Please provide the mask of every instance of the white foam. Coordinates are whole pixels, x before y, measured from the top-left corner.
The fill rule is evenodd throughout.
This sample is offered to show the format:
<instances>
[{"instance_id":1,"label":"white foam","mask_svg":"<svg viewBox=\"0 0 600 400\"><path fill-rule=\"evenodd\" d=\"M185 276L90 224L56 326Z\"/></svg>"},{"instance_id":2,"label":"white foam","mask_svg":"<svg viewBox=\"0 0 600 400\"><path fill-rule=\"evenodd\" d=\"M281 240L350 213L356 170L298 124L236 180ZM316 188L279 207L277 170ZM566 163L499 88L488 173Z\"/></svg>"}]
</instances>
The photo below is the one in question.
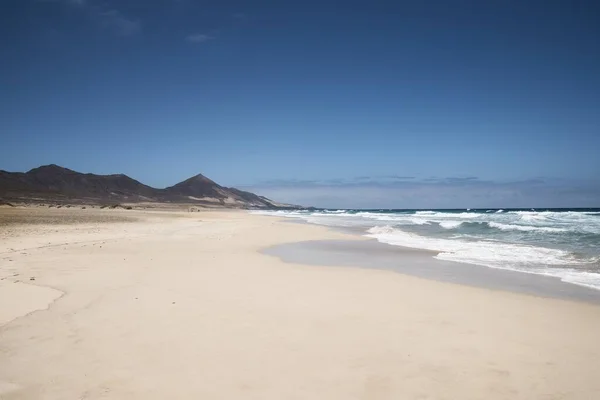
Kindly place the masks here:
<instances>
[{"instance_id":1,"label":"white foam","mask_svg":"<svg viewBox=\"0 0 600 400\"><path fill-rule=\"evenodd\" d=\"M466 241L458 239L443 239L426 237L406 232L387 226L370 228L367 236L388 244L440 252L434 257L443 260L474 264L497 268L557 277L566 282L581 284L600 290L600 274L563 268L540 268L540 265L560 267L570 265L587 265L598 261L594 259L588 260L575 259L569 252L556 249L505 243L494 241Z\"/></svg>"},{"instance_id":2,"label":"white foam","mask_svg":"<svg viewBox=\"0 0 600 400\"><path fill-rule=\"evenodd\" d=\"M491 227L505 231L514 231L548 233L572 232L600 234L600 220L598 213L582 212L520 211L499 212L503 210L496 210L492 213L420 211L411 213L359 212L354 213L343 210L327 211L329 210L311 212L306 211L269 211L270 215L278 215L308 220L317 217L330 218L332 225L339 225L334 219L339 218L345 220L344 225L352 224L348 221L356 219L355 225L367 226L369 221L378 221L372 225L383 223L398 225L424 225L437 224L444 229L453 229L453 223L446 224L441 222L463 220L490 224ZM321 219L320 224L328 224L326 219Z\"/></svg>"},{"instance_id":3,"label":"white foam","mask_svg":"<svg viewBox=\"0 0 600 400\"><path fill-rule=\"evenodd\" d=\"M544 227L524 225L505 224L491 221L493 222L488 222L488 226L505 231L514 231L535 232L535 231L539 232L556 233L567 232L567 229L551 227Z\"/></svg>"},{"instance_id":4,"label":"white foam","mask_svg":"<svg viewBox=\"0 0 600 400\"><path fill-rule=\"evenodd\" d=\"M576 259L570 252L561 250L515 243L507 243L503 240L515 240L509 236L505 236L500 232L532 232L540 235L557 233L574 232L600 234L600 219L597 212L592 213L586 212L517 211L501 212L495 209L492 213L420 211L414 213L350 212L344 210L326 211L300 211L254 211L253 213L303 219L308 222L323 225L348 227L357 226L369 228L368 236L389 244L424 249L439 252L436 258L497 268L557 277L564 281L593 288L600 289L600 274L588 271L581 271L572 267L579 265L583 266L600 262L600 258ZM411 227L432 225L423 232L440 227L451 232L444 238L425 236L403 231L404 227ZM459 229L469 222L484 224L499 230L488 238L486 232L475 230L466 234ZM544 236L540 236L540 241L544 240Z\"/></svg>"},{"instance_id":5,"label":"white foam","mask_svg":"<svg viewBox=\"0 0 600 400\"><path fill-rule=\"evenodd\" d=\"M519 214L520 220L526 222L543 221L547 220L547 215L541 214L542 213L530 212L518 212Z\"/></svg>"},{"instance_id":6,"label":"white foam","mask_svg":"<svg viewBox=\"0 0 600 400\"><path fill-rule=\"evenodd\" d=\"M436 251L440 251L440 256L445 258L486 261L492 263L508 261L514 261L522 263L534 264L543 263L547 265L562 265L577 262L565 251L554 249L497 242L452 240L428 237L402 231L389 226L375 227L368 230L368 236L373 237L382 242L390 244Z\"/></svg>"},{"instance_id":7,"label":"white foam","mask_svg":"<svg viewBox=\"0 0 600 400\"><path fill-rule=\"evenodd\" d=\"M462 225L463 223L463 221L441 221L443 222L439 222L439 224L442 228L447 229L454 229Z\"/></svg>"},{"instance_id":8,"label":"white foam","mask_svg":"<svg viewBox=\"0 0 600 400\"><path fill-rule=\"evenodd\" d=\"M373 220L393 223L397 224L410 225L427 225L431 223L426 219L420 218L412 214L399 214L379 213L360 212L353 215L359 217L369 220Z\"/></svg>"},{"instance_id":9,"label":"white foam","mask_svg":"<svg viewBox=\"0 0 600 400\"><path fill-rule=\"evenodd\" d=\"M582 271L571 269L549 269L537 272L538 274L555 277L561 279L561 281L586 287L593 289L600 290L600 274L591 272Z\"/></svg>"},{"instance_id":10,"label":"white foam","mask_svg":"<svg viewBox=\"0 0 600 400\"><path fill-rule=\"evenodd\" d=\"M419 211L414 214L417 216L425 216L431 218L463 218L468 219L477 218L481 216L481 214L473 212L467 212L455 213L447 212L425 211Z\"/></svg>"},{"instance_id":11,"label":"white foam","mask_svg":"<svg viewBox=\"0 0 600 400\"><path fill-rule=\"evenodd\" d=\"M413 218L409 219L410 223L416 225L430 225L431 223L430 221L416 218Z\"/></svg>"}]
</instances>

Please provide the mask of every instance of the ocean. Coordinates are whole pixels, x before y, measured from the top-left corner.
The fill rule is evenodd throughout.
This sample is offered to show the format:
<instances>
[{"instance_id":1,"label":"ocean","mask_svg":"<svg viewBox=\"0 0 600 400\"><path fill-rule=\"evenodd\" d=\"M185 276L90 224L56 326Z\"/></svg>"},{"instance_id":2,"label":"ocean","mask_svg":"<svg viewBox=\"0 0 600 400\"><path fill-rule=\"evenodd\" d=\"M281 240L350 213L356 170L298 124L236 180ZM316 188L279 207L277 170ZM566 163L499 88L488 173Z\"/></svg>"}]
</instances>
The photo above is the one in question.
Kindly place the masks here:
<instances>
[{"instance_id":1,"label":"ocean","mask_svg":"<svg viewBox=\"0 0 600 400\"><path fill-rule=\"evenodd\" d=\"M417 210L363 210L343 209L337 210L322 209L318 210L259 211L255 213L300 219L307 222L326 226L352 228L366 236L391 245L430 250L438 252L435 258L521 272L555 277L567 282L600 290L600 209L507 209Z\"/></svg>"}]
</instances>

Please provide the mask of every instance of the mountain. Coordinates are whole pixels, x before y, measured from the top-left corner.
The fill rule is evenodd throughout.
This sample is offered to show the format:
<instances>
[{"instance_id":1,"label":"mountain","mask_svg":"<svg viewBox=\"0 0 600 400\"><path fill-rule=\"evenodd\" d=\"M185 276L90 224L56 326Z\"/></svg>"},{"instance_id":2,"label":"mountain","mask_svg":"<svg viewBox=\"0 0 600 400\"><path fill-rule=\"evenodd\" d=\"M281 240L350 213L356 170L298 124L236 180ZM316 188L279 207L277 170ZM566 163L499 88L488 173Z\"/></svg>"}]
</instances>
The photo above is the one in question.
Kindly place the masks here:
<instances>
[{"instance_id":1,"label":"mountain","mask_svg":"<svg viewBox=\"0 0 600 400\"><path fill-rule=\"evenodd\" d=\"M247 207L260 208L277 208L271 200L256 195L252 193L232 188L223 187L201 174L197 175L165 189L167 198L172 199L178 197L183 201L199 201L211 203L217 203L226 206L235 206L242 205Z\"/></svg>"},{"instance_id":2,"label":"mountain","mask_svg":"<svg viewBox=\"0 0 600 400\"><path fill-rule=\"evenodd\" d=\"M222 192L222 187L213 181L200 174L199 174L168 188L166 190L169 194L192 197L205 198L219 198L227 195Z\"/></svg>"},{"instance_id":3,"label":"mountain","mask_svg":"<svg viewBox=\"0 0 600 400\"><path fill-rule=\"evenodd\" d=\"M12 173L0 170L0 196L8 198L27 196L52 197L68 199L73 198L84 200L95 199L117 198L130 201L142 201L155 198L157 190L141 183L125 175L105 175L85 174L55 165L49 165L35 168L25 173Z\"/></svg>"},{"instance_id":4,"label":"mountain","mask_svg":"<svg viewBox=\"0 0 600 400\"><path fill-rule=\"evenodd\" d=\"M122 174L108 175L87 174L78 172L52 164L35 168L25 173L0 171L0 198L8 200L49 200L67 202L92 202L96 203L119 202L164 202L219 206L234 208L271 208L294 207L274 202L264 197L236 189L221 186L203 175L199 174L175 185L164 189L158 189L145 185L134 179Z\"/></svg>"}]
</instances>

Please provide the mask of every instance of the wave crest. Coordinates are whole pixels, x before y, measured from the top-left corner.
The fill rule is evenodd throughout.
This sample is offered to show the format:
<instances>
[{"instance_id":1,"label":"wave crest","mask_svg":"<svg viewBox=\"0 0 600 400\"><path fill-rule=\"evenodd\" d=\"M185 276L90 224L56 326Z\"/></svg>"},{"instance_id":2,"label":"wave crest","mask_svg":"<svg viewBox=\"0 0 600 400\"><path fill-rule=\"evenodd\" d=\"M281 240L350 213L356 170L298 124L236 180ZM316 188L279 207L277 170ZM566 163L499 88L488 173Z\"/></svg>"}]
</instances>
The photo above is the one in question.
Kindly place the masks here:
<instances>
[{"instance_id":1,"label":"wave crest","mask_svg":"<svg viewBox=\"0 0 600 400\"><path fill-rule=\"evenodd\" d=\"M585 259L577 258L571 253L567 251L527 245L482 240L476 241L469 241L458 239L442 239L422 236L397 229L390 226L369 228L367 236L374 238L383 243L400 246L435 251L440 253L434 257L443 260L481 265L496 268L557 277L564 281L593 288L600 290L600 273L579 270L563 267L579 265L583 266L598 263L598 257Z\"/></svg>"},{"instance_id":2,"label":"wave crest","mask_svg":"<svg viewBox=\"0 0 600 400\"><path fill-rule=\"evenodd\" d=\"M563 228L523 225L505 224L497 222L492 222L487 223L490 227L498 229L505 231L511 231L534 232L559 233L569 232L568 230Z\"/></svg>"},{"instance_id":3,"label":"wave crest","mask_svg":"<svg viewBox=\"0 0 600 400\"><path fill-rule=\"evenodd\" d=\"M463 224L463 221L442 221L438 223L442 228L447 229L455 229L459 227Z\"/></svg>"}]
</instances>

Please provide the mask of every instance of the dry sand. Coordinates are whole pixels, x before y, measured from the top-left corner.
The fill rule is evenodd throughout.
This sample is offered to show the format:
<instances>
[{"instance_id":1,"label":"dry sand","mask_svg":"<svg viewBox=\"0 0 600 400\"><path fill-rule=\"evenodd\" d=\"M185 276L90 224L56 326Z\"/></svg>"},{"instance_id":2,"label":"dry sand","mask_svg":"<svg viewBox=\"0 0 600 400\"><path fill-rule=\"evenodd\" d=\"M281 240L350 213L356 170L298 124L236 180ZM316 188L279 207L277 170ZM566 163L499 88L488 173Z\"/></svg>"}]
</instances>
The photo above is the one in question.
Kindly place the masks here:
<instances>
[{"instance_id":1,"label":"dry sand","mask_svg":"<svg viewBox=\"0 0 600 400\"><path fill-rule=\"evenodd\" d=\"M285 223L273 218L234 212L166 213L117 210L46 210L54 219L33 223L23 210L13 208L9 224L0 219L0 399L340 399L600 399L600 307L588 304L536 297L427 280L387 271L287 264L257 251L269 245L303 240L356 238L315 226ZM61 224L75 215L76 224Z\"/></svg>"}]
</instances>

